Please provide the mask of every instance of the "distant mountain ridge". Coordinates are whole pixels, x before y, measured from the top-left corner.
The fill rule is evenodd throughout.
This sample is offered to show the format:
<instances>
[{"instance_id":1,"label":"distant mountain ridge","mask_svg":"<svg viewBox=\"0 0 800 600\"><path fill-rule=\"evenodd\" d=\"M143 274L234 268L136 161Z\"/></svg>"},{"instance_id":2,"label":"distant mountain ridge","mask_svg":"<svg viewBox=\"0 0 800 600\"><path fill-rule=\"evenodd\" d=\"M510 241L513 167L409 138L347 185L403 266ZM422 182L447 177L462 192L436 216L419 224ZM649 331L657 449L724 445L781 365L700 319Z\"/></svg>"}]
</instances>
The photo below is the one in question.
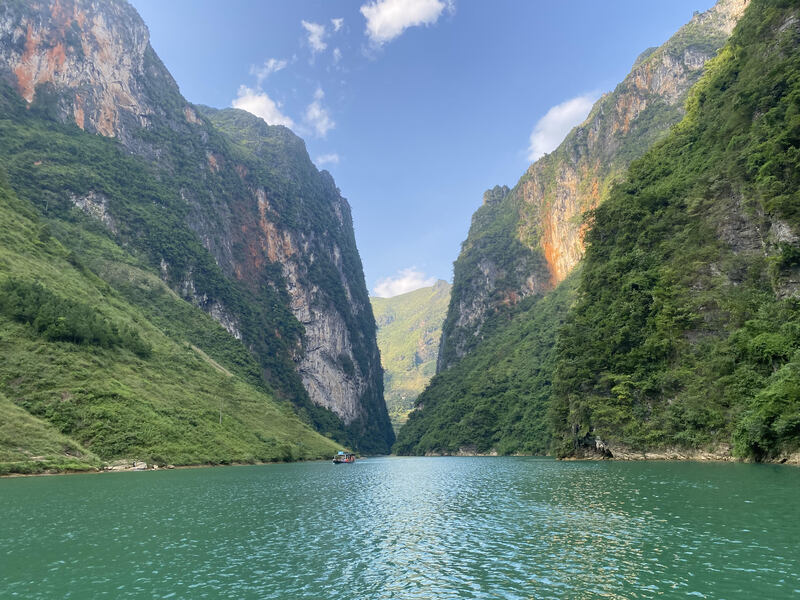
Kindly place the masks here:
<instances>
[{"instance_id":1,"label":"distant mountain ridge","mask_svg":"<svg viewBox=\"0 0 800 600\"><path fill-rule=\"evenodd\" d=\"M417 397L434 375L442 324L446 313L451 285L440 279L435 285L389 298L372 297L371 300L378 328L378 340L384 372L384 388L387 407L394 426L398 427L404 423Z\"/></svg>"}]
</instances>

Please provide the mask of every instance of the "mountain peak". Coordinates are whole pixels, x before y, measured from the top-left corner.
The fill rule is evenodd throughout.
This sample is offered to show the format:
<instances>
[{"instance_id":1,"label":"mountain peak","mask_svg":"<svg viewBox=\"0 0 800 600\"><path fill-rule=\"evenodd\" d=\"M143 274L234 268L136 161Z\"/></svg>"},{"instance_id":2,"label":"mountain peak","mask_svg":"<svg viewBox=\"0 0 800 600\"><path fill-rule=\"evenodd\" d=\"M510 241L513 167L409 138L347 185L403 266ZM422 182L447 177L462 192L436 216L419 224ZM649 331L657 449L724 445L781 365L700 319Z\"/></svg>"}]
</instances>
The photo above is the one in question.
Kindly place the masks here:
<instances>
[{"instance_id":1,"label":"mountain peak","mask_svg":"<svg viewBox=\"0 0 800 600\"><path fill-rule=\"evenodd\" d=\"M82 129L109 137L126 138L131 127L147 127L154 116L165 111L165 97L180 98L177 85L149 45L149 30L132 6L121 0L94 2L87 0L57 0L53 2L8 2L0 6L0 77L13 86L28 104L38 103L63 122L73 122ZM177 113L183 120L191 122L194 114L181 105Z\"/></svg>"}]
</instances>

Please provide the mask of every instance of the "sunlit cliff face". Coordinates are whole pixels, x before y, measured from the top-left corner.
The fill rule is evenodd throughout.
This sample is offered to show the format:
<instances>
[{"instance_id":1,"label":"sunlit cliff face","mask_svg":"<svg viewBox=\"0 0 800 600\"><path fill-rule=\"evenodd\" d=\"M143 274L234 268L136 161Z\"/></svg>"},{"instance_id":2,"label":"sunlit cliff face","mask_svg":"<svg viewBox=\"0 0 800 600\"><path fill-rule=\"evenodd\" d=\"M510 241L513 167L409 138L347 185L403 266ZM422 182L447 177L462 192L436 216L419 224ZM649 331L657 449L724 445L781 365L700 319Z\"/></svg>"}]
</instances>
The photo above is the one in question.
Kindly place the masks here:
<instances>
[{"instance_id":1,"label":"sunlit cliff face","mask_svg":"<svg viewBox=\"0 0 800 600\"><path fill-rule=\"evenodd\" d=\"M381 375L377 345L354 326L368 316L370 310L363 285L344 264L352 250L333 240L332 232L343 232L352 238L348 203L337 194L330 197L332 217L323 227L309 223L287 224L270 202L270 187L218 145L208 142L213 132L199 108L190 106L181 96L176 84L150 46L148 29L136 12L125 0L27 0L20 3L0 1L0 77L13 86L28 105L43 103L49 113L63 123L73 123L88 132L118 139L129 151L166 169L187 167L175 161L170 146L140 135L144 129L162 134L156 138L189 139L199 151L187 154L197 162L187 165L199 179L237 181L216 197L199 197L190 190L179 191L189 211L188 224L225 273L252 291L274 284L272 265L278 265L288 295L289 307L305 331L292 350L297 370L313 402L331 409L347 424L369 416L365 402L381 403ZM200 305L232 334L240 338L241 322L233 307L207 301L190 273L174 287L184 297ZM289 171L308 158L301 140L291 139L277 169ZM339 273L339 281L318 281L308 267L315 261L330 262ZM78 207L102 221L104 205L93 196L73 200ZM336 308L329 296L340 291L344 301ZM168 279L172 266L162 261L162 277ZM321 178L313 167L302 177ZM359 347L370 363L356 360ZM348 361L356 367L343 369Z\"/></svg>"},{"instance_id":2,"label":"sunlit cliff face","mask_svg":"<svg viewBox=\"0 0 800 600\"><path fill-rule=\"evenodd\" d=\"M548 291L564 281L585 254L585 235L590 225L583 215L602 203L614 182L622 178L631 160L639 156L680 118L686 93L702 74L704 67L729 36L748 4L748 0L721 0L711 10L696 14L688 25L662 46L644 53L616 89L600 98L585 121L572 131L558 148L532 164L518 184L505 199L492 199L505 219L512 213L515 220L513 231L505 231L523 248L504 247L505 254L494 249L495 256L483 253L478 242L487 227L485 219L471 229L464 251L473 267L455 278L453 299L443 335L438 371L450 365L442 356L462 357L470 343L477 336L486 317L496 307L517 303L528 296Z\"/></svg>"},{"instance_id":3,"label":"sunlit cliff face","mask_svg":"<svg viewBox=\"0 0 800 600\"><path fill-rule=\"evenodd\" d=\"M70 0L58 0L52 3L33 3L22 22L0 21L0 37L11 42L2 44L5 63L11 66L19 93L29 103L33 102L44 84L51 84L59 91L59 110L69 115L80 128L111 137L119 136L120 112L128 112L144 125L152 109L143 103L138 79L145 71L145 58L149 37L147 29L139 19L130 20L130 8L123 2L79 3Z\"/></svg>"},{"instance_id":4,"label":"sunlit cliff face","mask_svg":"<svg viewBox=\"0 0 800 600\"><path fill-rule=\"evenodd\" d=\"M618 161L615 156L641 115L656 102L670 106L680 106L688 89L697 78L708 60L713 57L714 52L689 45L678 53L672 48L662 47L636 65L613 94L605 96L577 133L566 140L567 149L555 166L546 159L531 166L528 173L531 177L518 191L529 211L523 208L519 236L521 241L526 242L526 228L535 227L538 234L534 239L527 237L527 243L542 249L549 269L551 287L563 281L583 256L585 248L583 239L587 226L581 215L597 206L603 200L603 192L621 169L612 166ZM728 0L722 2L706 13L696 15L688 27L710 27L727 37L748 4L747 0Z\"/></svg>"}]
</instances>

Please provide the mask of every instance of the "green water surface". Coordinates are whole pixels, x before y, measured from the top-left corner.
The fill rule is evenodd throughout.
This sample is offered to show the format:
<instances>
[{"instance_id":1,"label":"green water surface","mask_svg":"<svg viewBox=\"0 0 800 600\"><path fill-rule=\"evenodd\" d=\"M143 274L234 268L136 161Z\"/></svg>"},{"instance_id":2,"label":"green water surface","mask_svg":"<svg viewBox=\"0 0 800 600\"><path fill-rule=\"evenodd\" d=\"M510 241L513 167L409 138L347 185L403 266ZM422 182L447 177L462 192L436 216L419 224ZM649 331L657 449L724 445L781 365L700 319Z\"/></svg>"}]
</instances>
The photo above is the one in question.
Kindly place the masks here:
<instances>
[{"instance_id":1,"label":"green water surface","mask_svg":"<svg viewBox=\"0 0 800 600\"><path fill-rule=\"evenodd\" d=\"M563 462L530 458L380 458L340 466L316 463L9 479L0 480L0 598L193 598L279 599L614 598L800 598L800 468L760 465L651 462Z\"/></svg>"}]
</instances>

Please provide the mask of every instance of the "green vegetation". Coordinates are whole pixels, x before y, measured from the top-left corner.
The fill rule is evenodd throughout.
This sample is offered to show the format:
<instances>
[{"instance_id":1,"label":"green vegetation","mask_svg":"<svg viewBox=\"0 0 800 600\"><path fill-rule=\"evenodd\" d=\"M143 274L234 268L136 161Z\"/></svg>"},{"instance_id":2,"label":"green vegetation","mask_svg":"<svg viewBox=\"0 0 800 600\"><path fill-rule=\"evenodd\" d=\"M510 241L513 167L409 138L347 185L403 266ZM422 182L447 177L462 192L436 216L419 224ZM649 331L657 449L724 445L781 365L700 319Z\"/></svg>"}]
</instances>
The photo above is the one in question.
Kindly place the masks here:
<instances>
[{"instance_id":1,"label":"green vegetation","mask_svg":"<svg viewBox=\"0 0 800 600\"><path fill-rule=\"evenodd\" d=\"M158 164L131 155L115 140L82 132L75 126L54 121L58 100L49 83L37 90L36 101L30 107L7 85L0 82L0 155L11 188L42 215L41 230L35 234L42 244L52 236L68 248L68 262L89 276L105 282L165 332L203 348L210 356L265 393L290 401L301 418L325 435L366 452L387 451L393 437L387 417L379 414L346 427L334 413L311 402L291 358L301 344L302 327L292 314L280 265L265 262L253 277L239 277L230 263L247 264L251 250L244 239L234 239L223 220L233 212L252 209L252 187L264 185L274 206L286 212L269 215L278 224L313 223L341 249L342 269L351 281L364 282L348 210L329 175L318 173L308 158L302 141L284 128L272 128L250 115L250 135L272 148L272 154L243 151L238 140L212 126L202 126L215 153L229 168L209 170L206 149L198 144L199 137L170 121L132 132L145 145L160 148ZM52 315L61 329L21 314L11 318L26 320L44 336L103 345L137 346L134 330L125 329L96 311L105 300L84 305L45 286L41 294L56 294L48 305L70 306L69 314ZM368 352L375 332L370 310L354 315L345 297L338 268L315 247L317 259L306 275L328 293L330 302L347 309L344 315L353 335L356 357L363 372L377 371ZM234 318L242 339L241 344L190 306L181 306L173 292L140 276L131 277L131 271L159 273L185 301L206 308L217 305ZM230 255L212 256L189 223L213 240L212 247L230 246ZM171 97L169 89L152 92L176 111L183 124L183 100ZM358 306L369 307L365 285L350 285ZM231 166L236 159L251 176L245 182ZM377 384L370 388L372 406L383 402ZM345 223L340 227L325 226L340 219ZM82 211L75 207L80 202L91 204ZM135 351L147 354L146 344ZM253 120L265 129L253 129ZM333 205L342 206L338 216Z\"/></svg>"},{"instance_id":2,"label":"green vegetation","mask_svg":"<svg viewBox=\"0 0 800 600\"><path fill-rule=\"evenodd\" d=\"M753 1L729 42L689 97L686 117L670 136L631 166L627 182L614 188L610 200L595 211L577 302L560 337L552 419L562 453L570 453L596 437L638 449L668 446L704 447L733 442L736 455L757 459L775 458L800 447L800 396L797 392L800 355L800 315L797 296L797 236L800 220L800 111L800 34L795 26L798 12L793 2Z\"/></svg>"},{"instance_id":3,"label":"green vegetation","mask_svg":"<svg viewBox=\"0 0 800 600\"><path fill-rule=\"evenodd\" d=\"M553 453L563 456L594 450L596 444L642 451L672 447L714 450L729 447L735 456L756 460L779 460L800 449L800 191L800 35L796 2L754 0L725 48L690 93L684 119L629 168L625 181L612 186L608 200L589 215L588 250L581 267L555 290L542 298L527 299L514 308L490 311L480 339L462 360L433 379L394 446L398 453L455 452L462 448L478 451ZM503 206L484 206L475 217L504 218Z\"/></svg>"},{"instance_id":4,"label":"green vegetation","mask_svg":"<svg viewBox=\"0 0 800 600\"><path fill-rule=\"evenodd\" d=\"M414 402L435 373L441 328L450 298L450 285L441 279L434 286L423 288L390 298L371 297L372 307L378 327L377 337L384 371L384 390L387 407L394 427L399 428L405 422Z\"/></svg>"},{"instance_id":5,"label":"green vegetation","mask_svg":"<svg viewBox=\"0 0 800 600\"><path fill-rule=\"evenodd\" d=\"M56 430L53 426L12 403L6 396L0 393L0 414L4 415L0 423L0 475L69 471L86 471L98 468L102 463L96 456Z\"/></svg>"},{"instance_id":6,"label":"green vegetation","mask_svg":"<svg viewBox=\"0 0 800 600\"><path fill-rule=\"evenodd\" d=\"M437 375L416 401L421 410L412 412L407 423L400 431L393 451L399 454L456 453L461 449L471 452L485 453L494 451L503 454L546 454L551 440L546 417L550 399L552 375L555 368L555 338L573 298L576 278L574 274L553 292L544 296L530 297L512 309L495 313L485 327L491 332L477 348L452 367Z\"/></svg>"},{"instance_id":7,"label":"green vegetation","mask_svg":"<svg viewBox=\"0 0 800 600\"><path fill-rule=\"evenodd\" d=\"M316 433L298 419L289 404L277 402L258 377L250 356L231 336L201 310L183 301L132 255L126 253L88 219L76 213L71 220L44 219L30 202L20 198L0 177L0 357L0 412L0 472L39 472L47 470L78 470L97 467L101 462L121 458L137 459L160 465L268 461L327 457L340 446ZM81 245L81 259L58 239L69 232L74 235L69 241ZM150 295L139 297L139 305L128 300L132 288L152 290ZM148 315L160 312L172 327L161 329ZM214 359L186 344L187 340L204 348ZM90 266L115 276L103 280ZM192 339L195 330L207 332L197 342Z\"/></svg>"},{"instance_id":8,"label":"green vegetation","mask_svg":"<svg viewBox=\"0 0 800 600\"><path fill-rule=\"evenodd\" d=\"M519 290L529 274L549 279L548 267L542 252L537 248L533 250L519 240L517 232L520 206L517 195L506 186L496 186L484 193L484 203L473 216L469 234L454 265L454 275L451 298L461 300L469 304L470 300L484 292L487 286L487 278L492 282L486 298L481 298L481 304L492 307L502 304L507 290ZM484 326L483 319L479 318L470 324L457 325L460 316L452 301L443 326L442 345L440 349L439 369L455 364L461 356L474 350L487 333L479 330Z\"/></svg>"},{"instance_id":9,"label":"green vegetation","mask_svg":"<svg viewBox=\"0 0 800 600\"><path fill-rule=\"evenodd\" d=\"M493 310L522 296L549 288L553 274L546 258L545 245L551 256L578 251L576 245L583 223L583 213L606 200L613 184L623 178L630 163L643 155L652 144L666 136L669 129L683 117L683 99L704 71L697 64L714 55L725 42L729 15L723 10L712 9L685 25L660 47L647 50L637 59L631 72L612 92L598 99L584 123L574 128L557 148L533 163L512 189L499 185L484 194L484 204L474 213L469 233L454 267L453 304L444 324L439 370L454 365L490 334L483 330L484 322ZM545 234L566 213L571 224L561 223L557 229L572 231L561 240L545 240Z\"/></svg>"},{"instance_id":10,"label":"green vegetation","mask_svg":"<svg viewBox=\"0 0 800 600\"><path fill-rule=\"evenodd\" d=\"M51 341L67 341L79 344L92 344L104 347L112 347L117 346L126 348L143 358L150 356L152 348L141 339L137 330L128 326L120 326L104 318L88 305L61 297L51 292L38 283L31 283L21 279L11 278L0 284L0 313L17 321L30 325L39 333Z\"/></svg>"}]
</instances>

